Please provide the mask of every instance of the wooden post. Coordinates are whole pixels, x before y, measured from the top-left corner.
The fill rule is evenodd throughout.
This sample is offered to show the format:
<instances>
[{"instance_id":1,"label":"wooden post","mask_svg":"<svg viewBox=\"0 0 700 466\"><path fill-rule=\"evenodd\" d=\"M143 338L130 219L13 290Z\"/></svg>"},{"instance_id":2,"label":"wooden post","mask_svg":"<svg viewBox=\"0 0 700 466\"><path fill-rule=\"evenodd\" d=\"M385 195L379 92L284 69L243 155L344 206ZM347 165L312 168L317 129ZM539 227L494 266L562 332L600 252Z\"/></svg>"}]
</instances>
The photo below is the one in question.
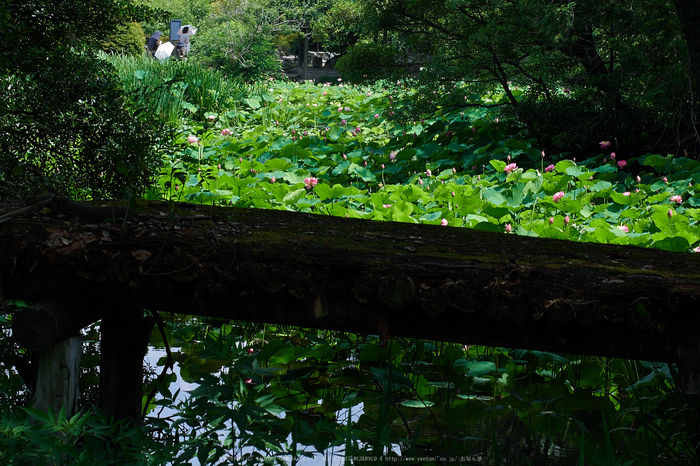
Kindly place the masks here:
<instances>
[{"instance_id":1,"label":"wooden post","mask_svg":"<svg viewBox=\"0 0 700 466\"><path fill-rule=\"evenodd\" d=\"M126 307L114 310L102 319L101 325L100 408L116 420L127 419L139 425L141 419L141 412L143 377L143 361L153 324L153 318L144 319L143 312L140 308Z\"/></svg>"},{"instance_id":2,"label":"wooden post","mask_svg":"<svg viewBox=\"0 0 700 466\"><path fill-rule=\"evenodd\" d=\"M82 349L82 336L78 335L61 341L50 348L39 353L37 360L36 387L31 407L45 411L52 410L56 415L63 406L66 416L70 418L76 411L79 391L80 364Z\"/></svg>"}]
</instances>

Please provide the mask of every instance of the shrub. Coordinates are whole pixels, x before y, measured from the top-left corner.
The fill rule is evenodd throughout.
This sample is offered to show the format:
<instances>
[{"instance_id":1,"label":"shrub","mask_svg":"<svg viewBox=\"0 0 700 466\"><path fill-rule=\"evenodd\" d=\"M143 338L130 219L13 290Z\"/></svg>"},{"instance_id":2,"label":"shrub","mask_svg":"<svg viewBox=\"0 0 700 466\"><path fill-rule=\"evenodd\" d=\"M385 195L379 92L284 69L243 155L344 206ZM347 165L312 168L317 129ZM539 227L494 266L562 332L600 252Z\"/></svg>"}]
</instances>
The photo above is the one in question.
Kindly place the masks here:
<instances>
[{"instance_id":1,"label":"shrub","mask_svg":"<svg viewBox=\"0 0 700 466\"><path fill-rule=\"evenodd\" d=\"M196 50L193 46L193 52L199 60L208 65L213 66L228 74L238 76L247 81L252 81L271 74L280 72L281 66L276 53L276 48L272 40L267 36L260 34L254 29L238 21L225 21L202 32L198 38Z\"/></svg>"},{"instance_id":2,"label":"shrub","mask_svg":"<svg viewBox=\"0 0 700 466\"><path fill-rule=\"evenodd\" d=\"M138 23L133 22L126 24L125 30L109 36L104 44L102 44L102 50L108 53L113 53L131 55L138 55L143 53L146 38L142 26Z\"/></svg>"}]
</instances>

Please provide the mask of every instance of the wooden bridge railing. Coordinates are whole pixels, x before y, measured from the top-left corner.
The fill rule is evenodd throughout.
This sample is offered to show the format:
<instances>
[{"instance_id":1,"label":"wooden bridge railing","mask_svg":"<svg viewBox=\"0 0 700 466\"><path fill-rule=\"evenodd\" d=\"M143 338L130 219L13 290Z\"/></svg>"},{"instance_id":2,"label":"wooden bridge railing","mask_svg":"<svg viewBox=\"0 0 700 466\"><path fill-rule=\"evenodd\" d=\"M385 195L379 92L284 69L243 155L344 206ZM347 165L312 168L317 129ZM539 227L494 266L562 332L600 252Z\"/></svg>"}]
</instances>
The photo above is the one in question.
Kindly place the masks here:
<instances>
[{"instance_id":1,"label":"wooden bridge railing","mask_svg":"<svg viewBox=\"0 0 700 466\"><path fill-rule=\"evenodd\" d=\"M379 222L278 211L159 203L144 203L130 220L123 222L124 208L107 204L82 204L66 201L47 215L32 212L6 218L0 226L0 282L3 297L43 303L16 314L13 330L18 343L39 351L73 334L82 326L103 318L103 332L110 332L109 326L134 327L130 332L135 361L144 347L142 309L377 334L384 340L394 335L455 342L680 363L681 392L697 394L700 388L700 255L612 245L570 242L431 225Z\"/></svg>"}]
</instances>

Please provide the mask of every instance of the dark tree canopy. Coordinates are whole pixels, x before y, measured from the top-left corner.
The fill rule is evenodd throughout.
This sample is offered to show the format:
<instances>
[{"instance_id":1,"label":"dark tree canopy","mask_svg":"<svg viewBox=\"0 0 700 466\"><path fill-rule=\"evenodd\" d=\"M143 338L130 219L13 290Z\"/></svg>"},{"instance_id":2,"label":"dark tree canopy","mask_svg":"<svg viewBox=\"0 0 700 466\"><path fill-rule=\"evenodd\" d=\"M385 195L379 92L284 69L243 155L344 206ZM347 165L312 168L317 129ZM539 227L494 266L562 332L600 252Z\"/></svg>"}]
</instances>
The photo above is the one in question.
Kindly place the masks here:
<instances>
[{"instance_id":1,"label":"dark tree canopy","mask_svg":"<svg viewBox=\"0 0 700 466\"><path fill-rule=\"evenodd\" d=\"M374 37L367 35L338 63L345 76L353 80L406 77L418 66L424 67L419 79L426 91L418 94L426 98L420 105L428 110L438 105L464 105L463 96L446 92L456 82L468 82L473 90L496 88L504 93L503 103L511 107L507 112L522 123L547 146L574 153L594 150L599 140L615 140L616 149L639 153L655 151L699 154L690 63L698 63L697 50L700 27L697 5L691 1L623 0L612 2L583 1L571 2L488 0L358 0L364 12L360 17L365 30L375 30ZM436 100L433 95L449 95L452 99Z\"/></svg>"}]
</instances>

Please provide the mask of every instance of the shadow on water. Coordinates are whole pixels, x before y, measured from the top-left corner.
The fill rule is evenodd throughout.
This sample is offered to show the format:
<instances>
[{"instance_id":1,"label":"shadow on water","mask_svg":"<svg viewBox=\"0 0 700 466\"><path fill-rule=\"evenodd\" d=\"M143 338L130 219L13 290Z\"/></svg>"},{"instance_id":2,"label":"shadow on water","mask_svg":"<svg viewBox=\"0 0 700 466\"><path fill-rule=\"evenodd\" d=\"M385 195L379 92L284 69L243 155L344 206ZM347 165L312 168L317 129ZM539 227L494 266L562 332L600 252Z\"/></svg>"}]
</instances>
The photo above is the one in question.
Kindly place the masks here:
<instances>
[{"instance_id":1,"label":"shadow on water","mask_svg":"<svg viewBox=\"0 0 700 466\"><path fill-rule=\"evenodd\" d=\"M620 430L639 428L639 421L623 405L632 401L634 389L670 389L671 378L666 365L498 348L489 348L407 339L394 339L383 349L377 337L240 322L226 322L170 316L168 337L178 369L170 377L170 384L156 399L156 403L169 404L169 419L196 420L200 435L214 435L229 448L229 461L255 454L292 461L293 457L319 464L345 464L345 458L352 458L352 464L374 464L381 459L421 464L511 464L578 464L581 447L592 455L604 445L603 415ZM163 351L162 338L154 337L153 350ZM158 371L166 362L159 351ZM187 385L188 397L181 395ZM180 388L179 398L172 394ZM642 379L630 378L643 373Z\"/></svg>"},{"instance_id":2,"label":"shadow on water","mask_svg":"<svg viewBox=\"0 0 700 466\"><path fill-rule=\"evenodd\" d=\"M675 366L666 364L394 338L383 348L377 336L163 314L163 332L154 330L145 362L144 410L146 417L142 427L125 430L87 408L98 397L99 335L97 324L85 336L81 386L83 411L71 419L51 419L40 413L20 410L24 390L12 365L21 356L11 344L5 319L2 352L0 442L0 459L85 457L100 458L138 458L129 464L295 464L327 465L404 463L426 465L437 464L523 465L624 464L632 460L642 464L697 465L698 425L698 400L675 391Z\"/></svg>"}]
</instances>

